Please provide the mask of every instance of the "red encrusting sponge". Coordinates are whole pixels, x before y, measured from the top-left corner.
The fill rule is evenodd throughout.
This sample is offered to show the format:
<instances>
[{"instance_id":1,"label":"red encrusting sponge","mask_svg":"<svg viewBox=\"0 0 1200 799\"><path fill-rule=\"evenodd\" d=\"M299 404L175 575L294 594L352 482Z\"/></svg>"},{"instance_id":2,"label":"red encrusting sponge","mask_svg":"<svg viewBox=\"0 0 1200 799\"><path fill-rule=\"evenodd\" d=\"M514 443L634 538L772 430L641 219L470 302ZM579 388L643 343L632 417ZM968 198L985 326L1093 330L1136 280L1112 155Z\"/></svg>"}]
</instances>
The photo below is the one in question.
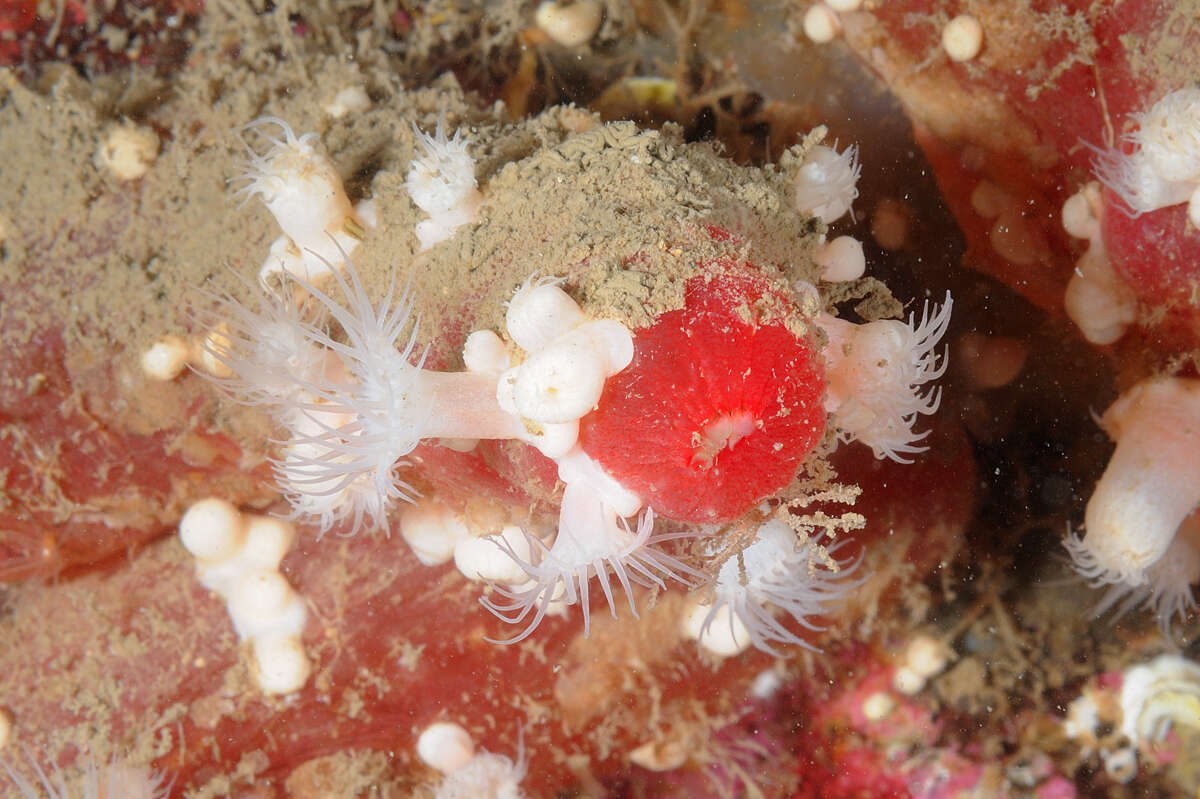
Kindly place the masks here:
<instances>
[{"instance_id":1,"label":"red encrusting sponge","mask_svg":"<svg viewBox=\"0 0 1200 799\"><path fill-rule=\"evenodd\" d=\"M685 308L661 314L652 325L635 331L633 363L607 381L597 409L582 419L580 442L587 454L661 516L694 524L732 520L786 486L825 431L825 376L810 335L788 329L787 318L802 319L794 303L758 273L722 271L692 278L685 286Z\"/></svg>"}]
</instances>

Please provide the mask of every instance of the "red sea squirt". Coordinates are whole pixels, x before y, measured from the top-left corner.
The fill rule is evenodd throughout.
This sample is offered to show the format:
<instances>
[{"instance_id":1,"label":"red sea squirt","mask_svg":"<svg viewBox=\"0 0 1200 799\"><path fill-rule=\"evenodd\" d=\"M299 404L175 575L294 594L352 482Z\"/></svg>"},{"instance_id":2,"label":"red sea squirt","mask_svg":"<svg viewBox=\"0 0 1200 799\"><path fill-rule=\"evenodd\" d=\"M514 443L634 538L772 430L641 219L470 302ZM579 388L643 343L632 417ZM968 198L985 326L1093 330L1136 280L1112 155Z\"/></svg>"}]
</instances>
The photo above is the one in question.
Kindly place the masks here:
<instances>
[{"instance_id":1,"label":"red sea squirt","mask_svg":"<svg viewBox=\"0 0 1200 799\"><path fill-rule=\"evenodd\" d=\"M685 287L684 308L662 314L649 326L635 331L633 363L607 381L597 409L582 420L580 440L584 450L624 486L635 493L659 515L686 522L707 523L732 520L787 485L825 431L824 375L810 335L789 325L785 316L800 318L794 302L752 269L727 265L690 279Z\"/></svg>"}]
</instances>

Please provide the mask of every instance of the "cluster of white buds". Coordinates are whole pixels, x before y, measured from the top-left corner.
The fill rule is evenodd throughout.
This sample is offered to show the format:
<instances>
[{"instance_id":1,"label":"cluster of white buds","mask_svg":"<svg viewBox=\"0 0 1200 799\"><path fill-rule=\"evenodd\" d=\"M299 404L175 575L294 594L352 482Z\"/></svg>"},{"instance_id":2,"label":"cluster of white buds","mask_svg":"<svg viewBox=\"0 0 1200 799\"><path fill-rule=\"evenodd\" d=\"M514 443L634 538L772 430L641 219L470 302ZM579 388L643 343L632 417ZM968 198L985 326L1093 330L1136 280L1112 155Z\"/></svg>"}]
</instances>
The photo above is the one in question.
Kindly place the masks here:
<instances>
[{"instance_id":1,"label":"cluster of white buds","mask_svg":"<svg viewBox=\"0 0 1200 799\"><path fill-rule=\"evenodd\" d=\"M242 641L250 641L255 661L254 675L265 694L285 694L300 690L310 674L311 665L301 643L301 636L307 616L305 603L279 571L280 562L294 542L294 531L291 525L279 519L243 514L226 501L211 497L193 504L183 516L179 527L181 543L197 559L197 573L200 583L224 598L235 629Z\"/></svg>"}]
</instances>

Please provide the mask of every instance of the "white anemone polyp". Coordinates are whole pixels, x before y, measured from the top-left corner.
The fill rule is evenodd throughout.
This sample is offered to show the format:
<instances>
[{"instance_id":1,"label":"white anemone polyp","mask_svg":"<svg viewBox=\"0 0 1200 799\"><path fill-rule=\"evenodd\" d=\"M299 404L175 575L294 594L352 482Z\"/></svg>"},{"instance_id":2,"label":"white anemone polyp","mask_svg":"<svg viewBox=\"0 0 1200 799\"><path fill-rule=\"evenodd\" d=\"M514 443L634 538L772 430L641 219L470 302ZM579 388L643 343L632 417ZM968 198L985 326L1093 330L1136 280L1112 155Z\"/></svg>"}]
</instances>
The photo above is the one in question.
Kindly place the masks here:
<instances>
[{"instance_id":1,"label":"white anemone polyp","mask_svg":"<svg viewBox=\"0 0 1200 799\"><path fill-rule=\"evenodd\" d=\"M333 237L347 229L361 231L363 226L345 192L341 178L332 162L317 148L318 138L314 132L297 137L287 122L275 117L261 117L243 127L240 132L254 132L270 144L264 153L257 152L239 135L249 157L243 163L243 173L234 180L246 182L236 193L246 198L258 195L299 252L301 260L315 272L322 271L327 263L339 263L345 259ZM265 130L271 126L278 126L282 138L272 138Z\"/></svg>"},{"instance_id":2,"label":"white anemone polyp","mask_svg":"<svg viewBox=\"0 0 1200 799\"><path fill-rule=\"evenodd\" d=\"M1200 580L1200 511L1193 513L1181 526L1170 546L1161 558L1146 569L1146 582L1137 586L1118 583L1109 586L1094 612L1098 617L1115 608L1114 623L1138 606L1154 615L1164 638L1171 638L1171 623L1177 619L1181 622L1198 607L1193 588Z\"/></svg>"},{"instance_id":3,"label":"white anemone polyp","mask_svg":"<svg viewBox=\"0 0 1200 799\"><path fill-rule=\"evenodd\" d=\"M0 766L24 799L67 799L78 794L87 799L165 799L170 795L172 785L161 772L154 771L148 766L126 761L115 754L106 764L98 764L91 752L84 751L77 760L76 769L82 772L78 780L69 781L55 761L51 760L48 767L43 768L29 749L23 747L30 771L35 775L36 781L28 780L0 758Z\"/></svg>"},{"instance_id":4,"label":"white anemone polyp","mask_svg":"<svg viewBox=\"0 0 1200 799\"><path fill-rule=\"evenodd\" d=\"M872 448L877 458L886 458L903 463L911 462L906 456L924 451L925 447L915 445L928 433L915 433L913 428L919 416L933 414L940 405L940 389L922 393L924 385L941 377L947 367L947 358L934 351L949 326L952 300L948 292L941 308L925 303L920 323L911 314L907 324L897 320L882 320L859 325L823 313L819 321L829 340L824 352L829 384L825 408L836 416L834 420L842 441L856 440Z\"/></svg>"},{"instance_id":5,"label":"white anemone polyp","mask_svg":"<svg viewBox=\"0 0 1200 799\"><path fill-rule=\"evenodd\" d=\"M1147 379L1121 395L1102 417L1102 426L1116 442L1116 448L1087 506L1084 537L1069 536L1065 543L1080 574L1097 584L1120 583L1138 587L1147 581L1147 570L1164 556L1185 519L1200 505L1200 390L1200 380L1172 377Z\"/></svg>"},{"instance_id":6,"label":"white anemone polyp","mask_svg":"<svg viewBox=\"0 0 1200 799\"><path fill-rule=\"evenodd\" d=\"M347 263L346 274L332 272L332 294L296 277L292 280L307 293L310 312L302 314L267 300L265 313L255 313L230 300L221 306L238 320L221 357L237 377L223 383L238 399L267 405L287 432L282 457L276 464L277 477L298 515L318 516L323 530L350 519L354 531L367 518L381 525L391 501L411 499L415 491L396 477L402 459L424 439L524 438L528 434L519 418L502 410L496 401L498 376L493 373L432 371L423 368L424 356L416 347L416 323L411 323L412 299L406 290L397 297L393 286L379 302L372 302L356 271ZM337 326L340 336L326 329L326 322Z\"/></svg>"},{"instance_id":7,"label":"white anemone polyp","mask_svg":"<svg viewBox=\"0 0 1200 799\"><path fill-rule=\"evenodd\" d=\"M853 575L858 561L830 562L840 543L828 547L823 558L813 539L798 542L796 533L783 521L773 518L760 526L752 543L741 552L730 557L720 568L713 591L714 596L698 636L702 644L712 624L719 623L726 607L731 615L725 616L724 623L729 625L729 637L735 640L742 627L755 647L770 654L779 655L773 644L793 644L815 651L816 647L787 628L775 615L781 610L803 628L813 631L824 629L809 619L828 610L863 581ZM734 618L741 626L734 628Z\"/></svg>"},{"instance_id":8,"label":"white anemone polyp","mask_svg":"<svg viewBox=\"0 0 1200 799\"><path fill-rule=\"evenodd\" d=\"M437 243L451 238L458 227L473 221L477 216L481 200L474 172L475 162L468 152L459 130L449 140L446 136L443 118L439 118L435 134L431 136L423 132L414 124L413 131L424 154L413 158L405 180L405 188L413 202L430 217L418 223L416 231L421 250L427 250Z\"/></svg>"},{"instance_id":9,"label":"white anemone polyp","mask_svg":"<svg viewBox=\"0 0 1200 799\"><path fill-rule=\"evenodd\" d=\"M1100 180L1118 195L1133 216L1181 203L1189 203L1189 216L1193 224L1200 226L1200 88L1190 87L1174 91L1166 95L1136 119L1138 127L1124 138L1132 152L1125 153L1118 149L1099 150L1095 170Z\"/></svg>"},{"instance_id":10,"label":"white anemone polyp","mask_svg":"<svg viewBox=\"0 0 1200 799\"><path fill-rule=\"evenodd\" d=\"M492 613L506 622L518 624L533 616L522 633L500 643L519 643L537 628L555 601L567 605L579 604L583 613L585 637L590 631L590 597L588 585L592 577L597 578L612 615L616 618L616 602L612 582L614 577L627 598L631 612L637 617L633 585L666 589L665 578L689 584L687 577L698 578L702 575L673 556L656 548L657 543L681 536L673 534L652 537L653 512L645 509L634 530L613 506L614 502L630 515L637 511L617 485L596 465L578 448L562 459L570 466L559 474L566 483L560 509L558 533L550 547L526 531L529 553L519 552L503 538L494 539L529 578L522 588L492 584L496 598L484 597L481 601Z\"/></svg>"},{"instance_id":11,"label":"white anemone polyp","mask_svg":"<svg viewBox=\"0 0 1200 799\"><path fill-rule=\"evenodd\" d=\"M851 205L858 195L857 185L861 172L857 147L852 145L840 153L828 146L816 145L806 154L794 180L794 194L796 205L801 212L810 214L829 224L839 219L851 209Z\"/></svg>"}]
</instances>

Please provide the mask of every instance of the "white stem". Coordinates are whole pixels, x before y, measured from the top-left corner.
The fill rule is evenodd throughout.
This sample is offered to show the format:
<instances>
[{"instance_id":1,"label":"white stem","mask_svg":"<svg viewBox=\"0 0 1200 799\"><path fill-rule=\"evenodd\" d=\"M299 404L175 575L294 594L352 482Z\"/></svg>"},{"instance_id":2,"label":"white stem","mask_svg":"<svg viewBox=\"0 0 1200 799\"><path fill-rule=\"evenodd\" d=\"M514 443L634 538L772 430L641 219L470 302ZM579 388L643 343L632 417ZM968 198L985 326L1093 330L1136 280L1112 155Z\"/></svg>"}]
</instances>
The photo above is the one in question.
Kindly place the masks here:
<instances>
[{"instance_id":1,"label":"white stem","mask_svg":"<svg viewBox=\"0 0 1200 799\"><path fill-rule=\"evenodd\" d=\"M519 418L502 410L496 400L497 375L466 372L441 372L421 370L414 390L425 392L432 400L433 412L430 417L428 427L420 434L424 438L520 439L527 433Z\"/></svg>"}]
</instances>

